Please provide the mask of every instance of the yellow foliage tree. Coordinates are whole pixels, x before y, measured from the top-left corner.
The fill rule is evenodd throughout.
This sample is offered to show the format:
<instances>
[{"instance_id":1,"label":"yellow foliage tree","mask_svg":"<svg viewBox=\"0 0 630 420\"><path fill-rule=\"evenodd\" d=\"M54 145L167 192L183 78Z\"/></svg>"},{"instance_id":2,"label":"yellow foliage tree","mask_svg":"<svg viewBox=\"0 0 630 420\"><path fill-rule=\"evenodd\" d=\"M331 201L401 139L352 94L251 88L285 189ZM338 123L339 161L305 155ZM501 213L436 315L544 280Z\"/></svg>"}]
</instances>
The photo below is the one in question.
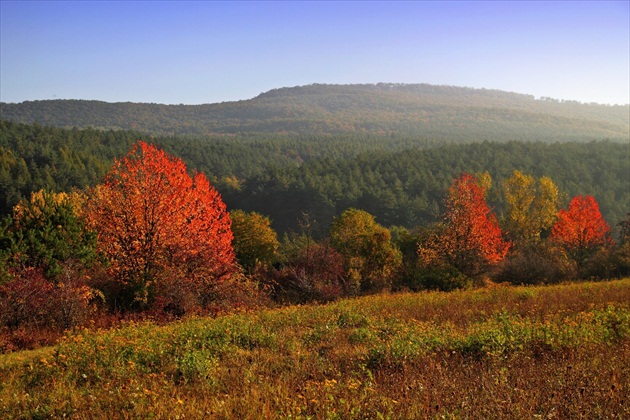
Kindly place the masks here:
<instances>
[{"instance_id":1,"label":"yellow foliage tree","mask_svg":"<svg viewBox=\"0 0 630 420\"><path fill-rule=\"evenodd\" d=\"M86 196L83 192L75 191L69 193L63 192L50 192L42 190L31 193L30 200L26 201L22 200L13 208L13 216L14 222L18 226L27 222L39 219L46 212L49 207L69 206L77 216L81 216L86 200Z\"/></svg>"},{"instance_id":2,"label":"yellow foliage tree","mask_svg":"<svg viewBox=\"0 0 630 420\"><path fill-rule=\"evenodd\" d=\"M549 177L541 177L538 182L531 176L515 170L512 176L503 183L503 191L507 206L504 222L506 231L516 245L521 245L538 241L542 232L550 228L556 220L558 210L559 192L557 187Z\"/></svg>"},{"instance_id":3,"label":"yellow foliage tree","mask_svg":"<svg viewBox=\"0 0 630 420\"><path fill-rule=\"evenodd\" d=\"M46 276L52 278L61 272L62 265L69 260L75 260L87 264L95 260L96 256L95 249L95 232L87 228L83 215L83 210L87 197L81 192L59 193L41 190L32 193L29 200L23 198L13 209L12 221L7 231L10 238L9 245L3 254L10 260L10 264L42 268Z\"/></svg>"},{"instance_id":4,"label":"yellow foliage tree","mask_svg":"<svg viewBox=\"0 0 630 420\"><path fill-rule=\"evenodd\" d=\"M484 192L484 197L487 196L488 192L491 188L492 186L492 178L488 171L483 171L485 172L480 172L475 174L475 178L479 186Z\"/></svg>"},{"instance_id":5,"label":"yellow foliage tree","mask_svg":"<svg viewBox=\"0 0 630 420\"><path fill-rule=\"evenodd\" d=\"M271 264L275 259L279 243L276 232L271 226L271 222L269 218L255 212L248 213L241 210L235 210L230 213L232 224L232 231L234 236L233 245L237 259L244 269L249 270L255 267L259 264Z\"/></svg>"},{"instance_id":6,"label":"yellow foliage tree","mask_svg":"<svg viewBox=\"0 0 630 420\"><path fill-rule=\"evenodd\" d=\"M347 274L351 283L353 283L363 291L374 291L387 288L391 285L393 278L402 262L402 253L392 244L390 230L375 222L374 216L365 211L354 209L348 209L340 216L334 219L330 229L330 238L332 246L344 257Z\"/></svg>"}]
</instances>

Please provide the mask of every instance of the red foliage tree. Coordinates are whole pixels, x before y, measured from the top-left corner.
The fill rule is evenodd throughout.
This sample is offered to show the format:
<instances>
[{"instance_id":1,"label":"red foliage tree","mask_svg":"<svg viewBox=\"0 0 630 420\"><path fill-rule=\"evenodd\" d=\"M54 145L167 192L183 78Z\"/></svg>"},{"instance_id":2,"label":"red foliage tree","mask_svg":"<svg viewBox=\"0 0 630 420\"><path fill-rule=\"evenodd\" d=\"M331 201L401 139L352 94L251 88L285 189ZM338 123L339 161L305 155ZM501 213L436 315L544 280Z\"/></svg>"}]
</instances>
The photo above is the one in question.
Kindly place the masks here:
<instances>
[{"instance_id":1,"label":"red foliage tree","mask_svg":"<svg viewBox=\"0 0 630 420\"><path fill-rule=\"evenodd\" d=\"M497 263L503 259L509 248L510 244L504 241L496 217L490 210L485 200L485 190L473 176L468 173L464 173L454 180L449 190L446 202L446 210L441 227L420 246L419 253L421 263L425 265L451 265L466 275L472 277L479 275L489 266Z\"/></svg>"},{"instance_id":2,"label":"red foliage tree","mask_svg":"<svg viewBox=\"0 0 630 420\"><path fill-rule=\"evenodd\" d=\"M560 210L556 221L552 228L550 238L553 242L562 246L571 258L576 262L577 266L581 268L586 260L598 249L612 243L610 236L611 229L602 216L597 202L593 196L576 196L570 202L567 210Z\"/></svg>"},{"instance_id":3,"label":"red foliage tree","mask_svg":"<svg viewBox=\"0 0 630 420\"><path fill-rule=\"evenodd\" d=\"M109 258L111 275L119 282L118 287L127 296L122 298L124 306L144 307L165 289L173 295L173 284L178 289L203 293L204 288L221 281L231 274L234 268L234 254L231 243L232 239L231 222L221 197L201 172L189 177L184 163L149 144L138 142L126 157L115 162L104 183L96 188L89 204L88 217L93 227L97 230L99 249Z\"/></svg>"}]
</instances>

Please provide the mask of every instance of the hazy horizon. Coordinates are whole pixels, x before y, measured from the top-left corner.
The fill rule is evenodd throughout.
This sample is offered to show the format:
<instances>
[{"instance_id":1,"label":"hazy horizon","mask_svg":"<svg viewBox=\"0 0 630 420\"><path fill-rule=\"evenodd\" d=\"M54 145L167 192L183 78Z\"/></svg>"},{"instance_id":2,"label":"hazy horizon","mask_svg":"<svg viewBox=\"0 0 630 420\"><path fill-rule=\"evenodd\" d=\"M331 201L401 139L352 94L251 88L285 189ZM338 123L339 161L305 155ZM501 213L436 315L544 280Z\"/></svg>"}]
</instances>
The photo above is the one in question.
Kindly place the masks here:
<instances>
[{"instance_id":1,"label":"hazy horizon","mask_svg":"<svg viewBox=\"0 0 630 420\"><path fill-rule=\"evenodd\" d=\"M0 4L0 102L17 103L30 100L69 99L170 104L207 104L251 99L272 89L315 84L365 84L382 83L427 84L498 90L555 99L614 105L630 103L630 2L204 2L23 2L3 0Z\"/></svg>"},{"instance_id":2,"label":"hazy horizon","mask_svg":"<svg viewBox=\"0 0 630 420\"><path fill-rule=\"evenodd\" d=\"M94 101L114 104L119 103L147 104L166 105L183 105L187 106L210 105L238 102L251 100L268 92L281 89L288 89L320 85L327 86L351 86L372 85L385 84L383 85L393 84L410 86L417 85L423 85L426 83L400 83L378 82L376 83L337 84L317 83L310 83L305 85L289 86L279 86L257 94L251 97L217 102L187 103L174 103L152 102L130 101L108 101L95 98L88 98L84 99L78 98L62 98L58 97L45 99L29 99L18 102L10 102L0 101L0 102L10 104L18 104L26 102L63 100L72 101ZM614 104L589 102L585 102L577 100L556 98L545 96L537 97L525 92L516 92L497 89L479 88L467 86L439 85L427 84L432 86L479 90L498 91L504 92L510 94L533 96L535 100L555 100L561 102L576 102L587 105L594 104L604 106L621 106L625 107L630 106L630 103L622 104Z\"/></svg>"}]
</instances>

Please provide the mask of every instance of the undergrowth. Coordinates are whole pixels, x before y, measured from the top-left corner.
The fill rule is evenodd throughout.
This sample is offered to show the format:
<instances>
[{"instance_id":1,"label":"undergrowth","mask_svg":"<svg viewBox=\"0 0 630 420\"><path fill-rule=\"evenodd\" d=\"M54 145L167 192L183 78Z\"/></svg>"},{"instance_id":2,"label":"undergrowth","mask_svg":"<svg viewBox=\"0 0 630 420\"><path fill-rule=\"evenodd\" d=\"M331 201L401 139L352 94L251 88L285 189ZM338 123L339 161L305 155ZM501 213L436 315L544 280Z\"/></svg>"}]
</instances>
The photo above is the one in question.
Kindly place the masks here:
<instances>
[{"instance_id":1,"label":"undergrowth","mask_svg":"<svg viewBox=\"0 0 630 420\"><path fill-rule=\"evenodd\" d=\"M379 295L344 300L326 305L297 306L215 318L198 318L160 326L149 323L127 324L114 329L98 331L84 329L70 332L57 346L28 353L0 356L0 417L5 418L445 418L628 418L630 402L630 278L620 281L535 287L499 287L456 292Z\"/></svg>"}]
</instances>

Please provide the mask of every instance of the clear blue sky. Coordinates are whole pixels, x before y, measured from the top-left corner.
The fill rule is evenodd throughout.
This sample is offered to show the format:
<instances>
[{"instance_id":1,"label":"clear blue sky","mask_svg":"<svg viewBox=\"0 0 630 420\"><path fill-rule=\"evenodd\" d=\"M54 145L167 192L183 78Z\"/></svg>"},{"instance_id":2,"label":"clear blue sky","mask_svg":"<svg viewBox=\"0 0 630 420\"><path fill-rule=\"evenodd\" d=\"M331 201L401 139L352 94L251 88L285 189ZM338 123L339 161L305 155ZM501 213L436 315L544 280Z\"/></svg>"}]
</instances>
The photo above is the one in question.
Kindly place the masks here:
<instances>
[{"instance_id":1,"label":"clear blue sky","mask_svg":"<svg viewBox=\"0 0 630 420\"><path fill-rule=\"evenodd\" d=\"M6 102L54 98L194 104L248 99L273 88L319 83L343 84L388 82L399 83L424 83L497 89L585 102L630 103L630 1L604 2L528 2L431 2L427 1L405 2L148 2L96 2L14 1L0 0L0 100Z\"/></svg>"}]
</instances>

